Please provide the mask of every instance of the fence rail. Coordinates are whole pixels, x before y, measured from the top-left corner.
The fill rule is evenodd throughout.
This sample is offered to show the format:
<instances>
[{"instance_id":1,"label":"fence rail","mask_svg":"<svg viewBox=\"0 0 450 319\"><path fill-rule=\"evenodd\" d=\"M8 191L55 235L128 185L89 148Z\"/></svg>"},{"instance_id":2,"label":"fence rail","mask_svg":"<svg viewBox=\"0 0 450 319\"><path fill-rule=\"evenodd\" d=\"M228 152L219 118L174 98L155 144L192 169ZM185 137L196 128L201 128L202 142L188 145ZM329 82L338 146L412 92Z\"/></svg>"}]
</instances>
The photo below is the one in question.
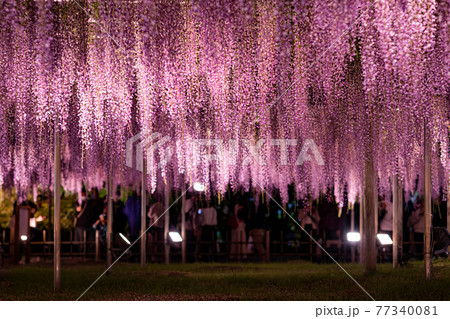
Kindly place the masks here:
<instances>
[{"instance_id":1,"label":"fence rail","mask_svg":"<svg viewBox=\"0 0 450 319\"><path fill-rule=\"evenodd\" d=\"M201 241L186 241L186 247L196 247L186 252L189 261L222 261L226 262L237 260L262 261L284 261L296 259L302 259L312 261L325 261L326 257L322 250L311 240L286 240L282 231L279 238L271 238L270 232L266 231L265 237L261 242L231 241L229 234L225 234L225 240ZM80 257L100 261L106 257L106 245L102 245L100 231L96 231L94 236L89 236L88 232L84 231L82 240L75 241L73 232L69 232L69 240L61 241L61 256L66 257ZM359 257L359 244L338 240L323 241L322 245L333 258L342 261L357 261ZM49 234L44 229L42 241L30 241L31 251L31 257L53 258L53 241L49 239ZM164 249L154 252L154 246L164 246L165 242L157 241L148 242L147 256L149 261L164 261ZM388 246L380 246L378 255L380 261L392 257L392 249ZM236 253L231 252L233 245L249 248L258 246L263 247L263 251L252 251ZM176 246L171 246L170 253L171 261L181 261L181 248ZM4 255L8 254L10 243L6 234L6 230L2 230L1 239ZM412 247L417 247L424 243L408 241L403 243L403 251L407 252ZM123 245L112 245L117 256L128 247ZM140 255L139 244L131 249L131 255L137 259ZM413 256L418 257L422 255L418 252L412 252Z\"/></svg>"}]
</instances>

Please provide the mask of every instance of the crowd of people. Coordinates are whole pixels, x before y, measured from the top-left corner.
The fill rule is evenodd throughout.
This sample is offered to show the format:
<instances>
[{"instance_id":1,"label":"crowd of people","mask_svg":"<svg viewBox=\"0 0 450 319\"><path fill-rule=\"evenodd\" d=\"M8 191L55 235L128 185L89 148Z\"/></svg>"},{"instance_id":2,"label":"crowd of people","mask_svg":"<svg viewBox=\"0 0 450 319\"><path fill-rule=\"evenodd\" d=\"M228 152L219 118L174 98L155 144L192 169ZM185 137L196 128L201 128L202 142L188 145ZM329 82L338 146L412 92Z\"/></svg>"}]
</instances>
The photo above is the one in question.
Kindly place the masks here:
<instances>
[{"instance_id":1,"label":"crowd of people","mask_svg":"<svg viewBox=\"0 0 450 319\"><path fill-rule=\"evenodd\" d=\"M345 241L344 235L352 229L359 231L359 203L349 206L347 202L337 204L331 191L314 200L308 199L301 201L294 200L280 208L278 199L268 201L262 194L256 195L250 192L238 192L226 194L221 198L207 198L204 194L193 192L187 194L183 207L176 205L170 210L169 229L180 231L181 225L181 209L185 215L186 225L185 241L188 259L192 261L212 261L219 253L226 253L231 260L241 261L246 260L249 255L257 255L263 262L266 257L266 231L269 231L273 240L285 241L290 247L297 247L311 239L322 245L328 240ZM403 250L416 258L421 258L423 251L424 217L423 199L416 193L404 205L404 241L412 243ZM139 237L141 226L141 199L139 191L133 191L123 203L120 199L114 201L114 214L113 233L125 233L132 241ZM165 211L162 194L155 194L150 197L147 216L148 238L148 252L152 261L162 262L164 254L164 226L165 218L162 217ZM78 234L94 225L94 228L104 230L106 226L105 212L99 216L88 212L83 220L82 213L89 205L91 210L99 212L106 207L98 208L97 192L93 190L90 201L83 202L77 209L82 217L75 222ZM393 205L391 200L381 196L379 204L378 221L379 233L387 233L392 239L393 221ZM435 226L446 226L445 203L436 200L433 204L434 211L433 220ZM314 244L315 260L321 260L322 251L318 245ZM351 225L350 210L354 210L354 226ZM175 245L172 249L180 248Z\"/></svg>"},{"instance_id":2,"label":"crowd of people","mask_svg":"<svg viewBox=\"0 0 450 319\"><path fill-rule=\"evenodd\" d=\"M188 261L214 261L221 254L226 254L230 260L245 261L250 256L265 262L267 245L266 236L270 233L270 241L284 242L290 248L299 248L295 251L302 251L304 243L314 241L313 248L314 260L321 262L324 257L320 248L328 241L346 241L344 235L352 229L359 231L359 202L349 205L345 199L342 203L337 203L331 190L317 199L293 200L284 205L280 206L281 201L275 191L273 200L269 200L261 193L240 191L230 191L220 197L213 197L193 191L186 194L183 207L180 199L169 210L169 231L181 231L181 213L186 217L185 240ZM96 230L100 231L102 245L106 247L107 219L107 199L104 191L93 188L89 191L83 189L75 205L74 226L74 242L93 241ZM141 194L139 189L131 190L126 194L118 188L113 200L113 218L112 229L115 240L120 233L132 242L140 236L141 226ZM148 196L146 225L148 242L148 254L152 262L162 262L164 258L165 237L164 232L165 215L164 194L155 193ZM421 258L423 253L424 211L423 199L417 193L412 195L410 201L404 201L403 226L404 242L415 242L404 249L404 253L409 253L416 258ZM392 239L393 221L393 205L390 199L381 197L379 202L378 223L379 232L388 234ZM446 203L438 200L433 203L433 226L446 226ZM181 248L179 244L171 243L172 252ZM171 192L171 203L176 199L176 193ZM353 219L350 217L353 209ZM276 247L270 250L276 252Z\"/></svg>"}]
</instances>

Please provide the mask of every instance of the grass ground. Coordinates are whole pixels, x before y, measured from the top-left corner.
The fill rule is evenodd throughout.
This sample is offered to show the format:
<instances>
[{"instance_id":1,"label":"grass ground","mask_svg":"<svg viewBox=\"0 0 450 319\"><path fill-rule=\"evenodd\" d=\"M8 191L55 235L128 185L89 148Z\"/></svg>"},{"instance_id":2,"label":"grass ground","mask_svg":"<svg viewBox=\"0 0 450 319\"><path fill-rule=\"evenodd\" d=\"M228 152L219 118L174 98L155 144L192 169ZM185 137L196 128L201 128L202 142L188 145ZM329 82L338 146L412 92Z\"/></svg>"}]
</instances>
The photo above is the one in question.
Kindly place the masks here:
<instances>
[{"instance_id":1,"label":"grass ground","mask_svg":"<svg viewBox=\"0 0 450 319\"><path fill-rule=\"evenodd\" d=\"M143 269L137 264L116 264L110 275L103 277L83 296L82 300L369 300L368 296L335 264L326 264L318 265L305 262L258 264L175 264L167 265L151 264ZM412 263L403 268L395 269L389 264L377 265L377 272L365 275L362 266L355 264L344 264L343 267L377 300L450 300L450 261L438 261L433 264L433 280L427 283L424 278L423 263L419 262ZM51 264L42 264L0 268L0 300L76 300L106 268L102 264L81 264L62 264L62 293L52 293L53 268Z\"/></svg>"}]
</instances>

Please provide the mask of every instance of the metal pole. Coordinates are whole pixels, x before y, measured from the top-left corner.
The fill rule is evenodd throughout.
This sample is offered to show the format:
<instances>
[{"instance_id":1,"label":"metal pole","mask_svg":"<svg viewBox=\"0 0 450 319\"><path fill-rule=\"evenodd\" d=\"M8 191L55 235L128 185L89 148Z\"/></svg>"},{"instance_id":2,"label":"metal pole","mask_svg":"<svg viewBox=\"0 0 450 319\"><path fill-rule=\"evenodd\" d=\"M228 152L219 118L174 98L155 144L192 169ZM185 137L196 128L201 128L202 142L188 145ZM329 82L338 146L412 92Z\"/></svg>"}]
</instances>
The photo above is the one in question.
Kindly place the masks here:
<instances>
[{"instance_id":1,"label":"metal pole","mask_svg":"<svg viewBox=\"0 0 450 319\"><path fill-rule=\"evenodd\" d=\"M51 189L52 179L52 171L50 163L49 163L48 190L48 227L49 233L48 231L49 240L51 240L51 234L52 224L51 220L52 214L51 215L52 199Z\"/></svg>"},{"instance_id":2,"label":"metal pole","mask_svg":"<svg viewBox=\"0 0 450 319\"><path fill-rule=\"evenodd\" d=\"M425 119L424 124L424 188L424 201L425 217L424 249L425 272L425 276L427 280L431 279L431 218L432 213L431 210L431 153L429 141L427 139L427 122Z\"/></svg>"},{"instance_id":3,"label":"metal pole","mask_svg":"<svg viewBox=\"0 0 450 319\"><path fill-rule=\"evenodd\" d=\"M349 206L351 214L351 232L354 232L354 222L355 224L354 217L354 204L350 204ZM355 261L355 246L353 245L351 245L351 262L354 263Z\"/></svg>"},{"instance_id":4,"label":"metal pole","mask_svg":"<svg viewBox=\"0 0 450 319\"><path fill-rule=\"evenodd\" d=\"M95 258L96 262L99 262L101 257L100 254L101 254L100 249L100 232L101 231L97 230L95 232L95 253L96 251Z\"/></svg>"},{"instance_id":5,"label":"metal pole","mask_svg":"<svg viewBox=\"0 0 450 319\"><path fill-rule=\"evenodd\" d=\"M113 193L112 176L111 171L108 175L107 188L107 196L108 194L107 203L107 232L106 236L107 262L108 269L109 269L112 263L112 243L113 235L112 237L113 221L114 223L113 216Z\"/></svg>"},{"instance_id":6,"label":"metal pole","mask_svg":"<svg viewBox=\"0 0 450 319\"><path fill-rule=\"evenodd\" d=\"M83 230L83 246L84 258L87 258L87 231L85 230Z\"/></svg>"},{"instance_id":7,"label":"metal pole","mask_svg":"<svg viewBox=\"0 0 450 319\"><path fill-rule=\"evenodd\" d=\"M60 291L60 282L61 260L60 248L61 248L60 212L61 180L61 172L60 143L60 138L58 130L57 125L55 125L54 132L54 291L56 292Z\"/></svg>"},{"instance_id":8,"label":"metal pole","mask_svg":"<svg viewBox=\"0 0 450 319\"><path fill-rule=\"evenodd\" d=\"M164 216L164 235L165 255L165 264L169 264L170 260L169 257L170 250L170 246L168 242L169 225L170 219L169 210L168 212L169 206L169 188L168 184L165 184L165 212L166 212Z\"/></svg>"},{"instance_id":9,"label":"metal pole","mask_svg":"<svg viewBox=\"0 0 450 319\"><path fill-rule=\"evenodd\" d=\"M182 199L181 220L181 233L182 241L181 245L182 251L182 263L186 263L186 223L185 218L186 198L185 193L186 187L185 182L183 176L182 187L182 193L183 191Z\"/></svg>"},{"instance_id":10,"label":"metal pole","mask_svg":"<svg viewBox=\"0 0 450 319\"><path fill-rule=\"evenodd\" d=\"M147 182L146 175L147 177L147 170L145 158L143 155L142 161L142 165L141 186L141 236L140 240L141 246L141 267L145 267L146 263L146 242L147 238L146 233L146 214L147 202L146 198Z\"/></svg>"},{"instance_id":11,"label":"metal pole","mask_svg":"<svg viewBox=\"0 0 450 319\"><path fill-rule=\"evenodd\" d=\"M401 181L398 181L398 192L397 190L398 200L397 202L398 206L398 218L397 222L398 236L398 254L400 259L402 258L403 254L403 190L402 186Z\"/></svg>"},{"instance_id":12,"label":"metal pole","mask_svg":"<svg viewBox=\"0 0 450 319\"><path fill-rule=\"evenodd\" d=\"M46 239L47 233L45 229L43 231L43 244L42 251L44 257L46 254Z\"/></svg>"},{"instance_id":13,"label":"metal pole","mask_svg":"<svg viewBox=\"0 0 450 319\"><path fill-rule=\"evenodd\" d=\"M450 175L448 179L447 196L447 229L450 233Z\"/></svg>"},{"instance_id":14,"label":"metal pole","mask_svg":"<svg viewBox=\"0 0 450 319\"><path fill-rule=\"evenodd\" d=\"M393 195L393 249L393 266L394 268L398 267L398 246L399 248L398 241L399 238L398 233L399 231L398 226L399 210L398 199L398 175L394 172L392 189Z\"/></svg>"},{"instance_id":15,"label":"metal pole","mask_svg":"<svg viewBox=\"0 0 450 319\"><path fill-rule=\"evenodd\" d=\"M366 272L371 272L376 270L376 260L377 256L376 243L376 229L375 231L376 224L375 220L377 217L377 209L376 196L377 194L375 186L375 175L373 157L373 150L369 150L366 155L364 171L364 224L363 222L364 233L362 237L364 249L364 263Z\"/></svg>"},{"instance_id":16,"label":"metal pole","mask_svg":"<svg viewBox=\"0 0 450 319\"><path fill-rule=\"evenodd\" d=\"M364 208L364 204L365 200L364 199L364 195L363 191L361 191L360 202L360 227L360 233L359 252L359 260L360 264L364 264L364 254L365 250L364 246L364 242L362 239L364 235L364 215L365 217Z\"/></svg>"}]
</instances>

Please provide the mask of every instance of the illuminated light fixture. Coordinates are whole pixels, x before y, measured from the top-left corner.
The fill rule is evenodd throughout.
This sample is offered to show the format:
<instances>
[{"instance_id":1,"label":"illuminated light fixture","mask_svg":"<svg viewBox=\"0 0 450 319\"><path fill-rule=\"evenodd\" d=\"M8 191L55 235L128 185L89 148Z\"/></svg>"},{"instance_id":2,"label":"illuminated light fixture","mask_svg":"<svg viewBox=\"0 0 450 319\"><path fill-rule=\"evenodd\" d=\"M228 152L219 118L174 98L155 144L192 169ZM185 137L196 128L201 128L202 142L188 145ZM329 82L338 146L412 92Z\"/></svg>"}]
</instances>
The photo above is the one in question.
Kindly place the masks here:
<instances>
[{"instance_id":1,"label":"illuminated light fixture","mask_svg":"<svg viewBox=\"0 0 450 319\"><path fill-rule=\"evenodd\" d=\"M351 232L347 233L347 241L352 242L359 242L361 238L360 233L358 232Z\"/></svg>"},{"instance_id":2,"label":"illuminated light fixture","mask_svg":"<svg viewBox=\"0 0 450 319\"><path fill-rule=\"evenodd\" d=\"M175 242L182 242L182 238L178 232L169 232L169 235L172 241Z\"/></svg>"},{"instance_id":3,"label":"illuminated light fixture","mask_svg":"<svg viewBox=\"0 0 450 319\"><path fill-rule=\"evenodd\" d=\"M131 244L129 240L121 233L119 233L120 237L129 245Z\"/></svg>"},{"instance_id":4,"label":"illuminated light fixture","mask_svg":"<svg viewBox=\"0 0 450 319\"><path fill-rule=\"evenodd\" d=\"M193 187L195 191L199 192L203 192L205 189L205 185L203 183L199 182L194 182Z\"/></svg>"},{"instance_id":5,"label":"illuminated light fixture","mask_svg":"<svg viewBox=\"0 0 450 319\"><path fill-rule=\"evenodd\" d=\"M27 241L28 239L27 235L21 235L21 240L23 241Z\"/></svg>"},{"instance_id":6,"label":"illuminated light fixture","mask_svg":"<svg viewBox=\"0 0 450 319\"><path fill-rule=\"evenodd\" d=\"M381 245L390 245L394 243L388 234L377 234L377 237Z\"/></svg>"}]
</instances>

